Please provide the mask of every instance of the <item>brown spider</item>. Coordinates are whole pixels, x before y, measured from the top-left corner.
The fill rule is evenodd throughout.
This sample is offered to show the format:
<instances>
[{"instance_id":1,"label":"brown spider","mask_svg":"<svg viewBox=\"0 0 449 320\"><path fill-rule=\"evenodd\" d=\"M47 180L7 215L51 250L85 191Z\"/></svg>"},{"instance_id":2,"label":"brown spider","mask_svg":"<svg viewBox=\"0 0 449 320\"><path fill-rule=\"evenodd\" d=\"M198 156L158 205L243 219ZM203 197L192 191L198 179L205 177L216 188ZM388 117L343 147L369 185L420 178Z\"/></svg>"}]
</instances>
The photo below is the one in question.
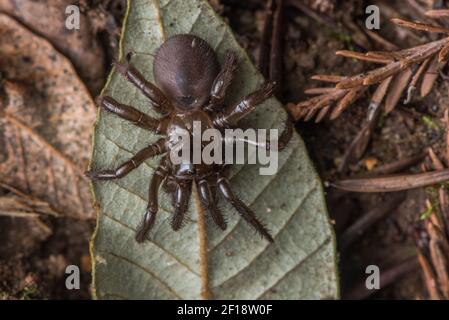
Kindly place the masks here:
<instances>
[{"instance_id":1,"label":"brown spider","mask_svg":"<svg viewBox=\"0 0 449 320\"><path fill-rule=\"evenodd\" d=\"M157 50L154 61L154 75L157 86L147 81L138 70L128 63L115 63L117 71L140 90L150 100L153 107L164 116L160 119L155 119L130 106L121 104L109 96L98 97L97 102L101 107L141 127L166 136L138 152L137 154L114 170L89 171L85 174L93 180L106 180L122 178L150 157L166 153L156 170L150 183L148 205L143 221L136 234L136 241L143 242L154 224L158 206L158 192L162 183L173 196L174 212L171 224L172 229L176 231L182 227L185 214L187 210L193 181L195 182L202 204L210 214L213 220L220 229L225 230L227 225L223 216L217 206L216 191L217 186L225 198L231 203L241 216L269 241L274 241L269 232L253 213L234 193L227 178L222 175L224 165L220 164L191 163L173 164L168 156L173 144L169 142L177 139L176 132L180 129L188 130L191 136L194 121L200 121L202 131L209 128L215 128L221 131L236 125L239 120L254 110L256 106L272 96L275 83L266 83L258 90L250 94L234 105L224 106L225 93L232 80L237 64L236 52L228 51L221 70L215 53L205 40L193 35L184 34L171 37ZM291 138L292 128L289 122L280 137L278 150L282 150ZM269 149L269 142L264 145Z\"/></svg>"}]
</instances>

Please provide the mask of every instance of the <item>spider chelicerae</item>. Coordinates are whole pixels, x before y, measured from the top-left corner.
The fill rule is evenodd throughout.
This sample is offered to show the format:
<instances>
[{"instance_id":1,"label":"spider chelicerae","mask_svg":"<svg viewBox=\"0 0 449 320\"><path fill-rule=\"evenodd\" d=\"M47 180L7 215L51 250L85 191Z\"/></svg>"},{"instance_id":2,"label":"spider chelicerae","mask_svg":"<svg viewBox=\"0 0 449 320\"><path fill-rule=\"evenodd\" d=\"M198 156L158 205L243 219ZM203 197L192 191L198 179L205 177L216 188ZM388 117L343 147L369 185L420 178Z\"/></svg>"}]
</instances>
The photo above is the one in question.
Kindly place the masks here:
<instances>
[{"instance_id":1,"label":"spider chelicerae","mask_svg":"<svg viewBox=\"0 0 449 320\"><path fill-rule=\"evenodd\" d=\"M235 128L240 120L254 110L256 106L272 96L276 84L268 81L261 88L245 97L237 103L229 106L224 105L225 93L232 81L237 65L237 54L233 51L227 51L224 62L221 69L214 51L207 42L196 36L188 34L171 36L156 52L153 69L156 85L146 80L138 70L127 62L115 62L116 70L142 92L150 101L153 108L163 116L158 120L130 106L122 104L108 96L97 97L97 103L104 109L143 128L164 136L156 142L141 150L130 159L114 170L92 171L85 172L87 176L94 180L108 180L122 178L150 157L164 154L150 182L148 204L143 220L136 233L136 241L143 242L154 224L158 208L158 194L161 184L172 194L174 211L171 223L172 229L176 231L182 227L191 194L192 182L196 185L201 203L221 230L226 230L227 223L217 205L217 187L226 200L230 202L244 220L254 227L268 241L273 242L273 238L267 229L256 217L250 208L241 201L233 191L228 180L223 174L224 164L188 163L174 164L168 156L173 145L170 141L177 140L179 129L187 130L191 133L194 121L201 123L201 130L213 128L223 131L227 128ZM291 138L292 127L289 121L279 139L278 150L282 150ZM263 145L269 149L269 141Z\"/></svg>"}]
</instances>

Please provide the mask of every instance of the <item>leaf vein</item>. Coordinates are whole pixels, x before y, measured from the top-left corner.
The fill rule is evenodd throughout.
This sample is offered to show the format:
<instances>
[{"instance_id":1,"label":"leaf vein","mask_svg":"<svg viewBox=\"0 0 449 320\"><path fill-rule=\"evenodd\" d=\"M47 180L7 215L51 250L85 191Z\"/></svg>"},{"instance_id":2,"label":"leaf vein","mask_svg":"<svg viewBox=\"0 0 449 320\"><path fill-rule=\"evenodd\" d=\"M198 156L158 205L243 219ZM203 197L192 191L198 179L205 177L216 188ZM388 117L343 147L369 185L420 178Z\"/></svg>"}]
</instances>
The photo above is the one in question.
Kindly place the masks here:
<instances>
[{"instance_id":1,"label":"leaf vein","mask_svg":"<svg viewBox=\"0 0 449 320\"><path fill-rule=\"evenodd\" d=\"M326 245L330 242L332 236L328 236L322 243L309 254L299 262L290 270L283 275L272 285L268 288L263 291L255 300L258 300L270 290L278 284L287 276L299 268L310 258L314 256Z\"/></svg>"},{"instance_id":2,"label":"leaf vein","mask_svg":"<svg viewBox=\"0 0 449 320\"><path fill-rule=\"evenodd\" d=\"M298 148L296 148L291 151L285 162L278 171L276 175L273 175L273 176L268 182L260 191L256 196L248 205L250 207L253 205L262 194L271 184L278 176L278 173L285 167L296 150ZM211 252L215 250L233 233L239 225L242 220L243 219L239 219L239 220L229 232L213 247L209 250ZM240 171L231 178L235 178L237 175L241 170L238 170Z\"/></svg>"},{"instance_id":3,"label":"leaf vein","mask_svg":"<svg viewBox=\"0 0 449 320\"><path fill-rule=\"evenodd\" d=\"M195 275L195 276L200 277L200 275L192 269L185 263L179 258L156 242L155 241L151 241L148 243L152 244L162 251L168 256L173 259L178 263L185 268L190 272ZM119 220L114 218L108 214L107 213L103 213L104 215L112 221L131 231L136 232L136 230Z\"/></svg>"},{"instance_id":4,"label":"leaf vein","mask_svg":"<svg viewBox=\"0 0 449 320\"><path fill-rule=\"evenodd\" d=\"M178 294L167 284L157 277L152 271L129 259L125 257L118 255L115 253L107 251L99 250L98 252L110 255L118 259L126 262L134 266L143 271L149 275L162 285L163 288L169 293L174 296L178 299L182 299L182 297Z\"/></svg>"},{"instance_id":5,"label":"leaf vein","mask_svg":"<svg viewBox=\"0 0 449 320\"><path fill-rule=\"evenodd\" d=\"M316 186L315 186L308 191L305 196L300 202L294 210L292 210L292 213L288 219L274 236L275 241L284 229L286 225L288 225L292 218L297 215L298 211L302 206L306 200L315 189L316 191ZM264 250L262 250L250 260L248 261L246 266L239 270L234 274L221 282L221 283L216 285L216 287L218 287L229 281L237 276L243 271L249 268L253 264L255 260L265 252L266 252L265 249L271 244L266 244Z\"/></svg>"}]
</instances>

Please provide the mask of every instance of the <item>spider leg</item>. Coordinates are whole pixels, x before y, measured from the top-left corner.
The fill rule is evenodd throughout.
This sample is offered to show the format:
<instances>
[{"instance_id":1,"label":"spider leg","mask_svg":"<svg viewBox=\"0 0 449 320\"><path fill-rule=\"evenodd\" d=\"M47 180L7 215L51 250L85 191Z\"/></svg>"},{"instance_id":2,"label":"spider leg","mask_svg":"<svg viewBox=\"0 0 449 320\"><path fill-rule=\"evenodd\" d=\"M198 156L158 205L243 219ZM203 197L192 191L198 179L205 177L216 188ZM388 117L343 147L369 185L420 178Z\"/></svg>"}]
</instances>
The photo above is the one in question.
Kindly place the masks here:
<instances>
[{"instance_id":1,"label":"spider leg","mask_svg":"<svg viewBox=\"0 0 449 320\"><path fill-rule=\"evenodd\" d=\"M154 156L164 153L166 151L165 146L165 139L159 139L156 143L149 146L141 150L135 155L130 159L122 164L117 168L112 170L94 171L89 171L85 172L86 176L94 180L110 180L124 177L125 176L140 165L147 159Z\"/></svg>"},{"instance_id":2,"label":"spider leg","mask_svg":"<svg viewBox=\"0 0 449 320\"><path fill-rule=\"evenodd\" d=\"M216 204L216 200L213 193L212 189L207 180L203 179L197 182L197 187L199 195L201 202L205 208L209 211L213 220L216 224L221 230L225 230L227 226L226 222L222 214L218 208Z\"/></svg>"},{"instance_id":3,"label":"spider leg","mask_svg":"<svg viewBox=\"0 0 449 320\"><path fill-rule=\"evenodd\" d=\"M284 129L283 130L278 138L277 149L277 151L281 151L285 149L288 143L291 139L293 134L293 124L292 120L290 116L287 116L287 118L284 125ZM268 150L273 150L271 147L271 141L267 140L267 141L261 143L261 147L265 147Z\"/></svg>"},{"instance_id":4,"label":"spider leg","mask_svg":"<svg viewBox=\"0 0 449 320\"><path fill-rule=\"evenodd\" d=\"M178 183L175 193L174 206L174 214L171 222L171 226L174 231L178 231L183 226L183 222L186 212L188 208L189 201L191 194L191 181L186 182L182 182Z\"/></svg>"},{"instance_id":5,"label":"spider leg","mask_svg":"<svg viewBox=\"0 0 449 320\"><path fill-rule=\"evenodd\" d=\"M242 217L242 218L255 228L260 235L270 242L274 242L274 240L270 234L270 233L262 223L257 219L255 215L250 208L241 201L234 193L231 188L228 180L224 177L220 176L217 181L219 189L223 195L232 205L238 212Z\"/></svg>"},{"instance_id":6,"label":"spider leg","mask_svg":"<svg viewBox=\"0 0 449 320\"><path fill-rule=\"evenodd\" d=\"M214 120L214 124L220 128L230 127L236 125L238 121L250 113L254 110L256 106L260 104L272 96L276 83L272 82L266 82L261 88L245 97L239 102L226 108L224 112L216 116Z\"/></svg>"},{"instance_id":7,"label":"spider leg","mask_svg":"<svg viewBox=\"0 0 449 320\"><path fill-rule=\"evenodd\" d=\"M136 233L136 241L140 243L147 239L147 235L150 230L153 226L155 221L156 214L158 210L158 195L160 186L168 174L168 170L165 164L164 160L158 167L152 177L149 188L149 193L148 204L147 209L144 215L143 220Z\"/></svg>"},{"instance_id":8,"label":"spider leg","mask_svg":"<svg viewBox=\"0 0 449 320\"><path fill-rule=\"evenodd\" d=\"M281 151L285 149L291 139L293 135L293 122L290 116L289 114L286 120L284 129L278 139L278 151Z\"/></svg>"},{"instance_id":9,"label":"spider leg","mask_svg":"<svg viewBox=\"0 0 449 320\"><path fill-rule=\"evenodd\" d=\"M151 102L153 106L159 113L164 114L168 114L173 108L171 104L167 98L161 90L157 86L150 82L146 80L142 74L133 66L127 62L120 63L122 62L115 61L114 63L117 71L140 90Z\"/></svg>"},{"instance_id":10,"label":"spider leg","mask_svg":"<svg viewBox=\"0 0 449 320\"><path fill-rule=\"evenodd\" d=\"M122 104L117 101L111 97L107 96L99 96L96 100L97 104L104 109L109 112L113 113L122 118L132 122L138 126L145 129L150 130L158 134L162 133L165 129L168 123L168 118L157 119L153 118L130 106Z\"/></svg>"},{"instance_id":11,"label":"spider leg","mask_svg":"<svg viewBox=\"0 0 449 320\"><path fill-rule=\"evenodd\" d=\"M271 140L261 141L255 141L250 139L246 136L242 137L232 137L224 138L224 143L227 144L232 143L241 142L255 146L260 148L264 148L267 150L275 150L271 147L272 145ZM284 126L285 126L281 134L278 138L278 144L277 151L281 151L284 150L290 140L291 140L293 132L293 124L289 116L287 119Z\"/></svg>"},{"instance_id":12,"label":"spider leg","mask_svg":"<svg viewBox=\"0 0 449 320\"><path fill-rule=\"evenodd\" d=\"M215 108L220 107L223 103L228 86L230 85L234 77L234 73L238 62L237 57L237 53L229 49L226 53L225 61L221 70L214 81L212 87L210 95L211 97L210 103L208 109L214 110Z\"/></svg>"}]
</instances>

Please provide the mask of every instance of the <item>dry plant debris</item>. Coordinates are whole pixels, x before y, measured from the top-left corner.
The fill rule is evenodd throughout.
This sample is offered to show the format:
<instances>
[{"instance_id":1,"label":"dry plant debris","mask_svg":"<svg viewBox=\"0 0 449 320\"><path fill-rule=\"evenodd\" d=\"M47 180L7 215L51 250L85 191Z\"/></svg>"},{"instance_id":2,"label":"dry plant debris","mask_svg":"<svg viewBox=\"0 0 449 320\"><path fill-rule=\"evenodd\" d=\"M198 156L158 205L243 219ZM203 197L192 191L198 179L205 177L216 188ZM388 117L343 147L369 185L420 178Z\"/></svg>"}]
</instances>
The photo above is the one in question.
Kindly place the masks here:
<instances>
[{"instance_id":1,"label":"dry plant debris","mask_svg":"<svg viewBox=\"0 0 449 320\"><path fill-rule=\"evenodd\" d=\"M71 62L49 42L58 42L58 48L65 43L39 31L39 27L30 26L32 31L12 17L2 13L0 19L0 147L0 241L5 244L0 249L0 299L58 298L88 298L89 272L82 270L82 290L69 292L59 285L63 280L65 267L69 264L79 264L88 247L87 242L92 230L92 225L95 214L90 201L90 189L83 173L87 165L90 153L91 133L96 109L88 89L78 75ZM84 58L76 57L86 62L95 64L85 57L92 52L85 48ZM42 21L48 22L47 18L56 12L50 10ZM42 2L28 2L26 5L42 5ZM37 21L29 20L30 25ZM8 3L1 2L0 7ZM25 5L25 1L17 4ZM85 78L86 83L91 83Z\"/></svg>"},{"instance_id":2,"label":"dry plant debris","mask_svg":"<svg viewBox=\"0 0 449 320\"><path fill-rule=\"evenodd\" d=\"M449 300L449 234L447 231L447 217L443 214L447 214L447 204L439 203L439 208L434 208L429 200L427 202L427 212L429 212L429 217L424 219L421 223L416 233L416 242L418 250L418 259L422 270L424 282L430 299L437 300ZM447 202L447 194L444 190L444 196Z\"/></svg>"},{"instance_id":3,"label":"dry plant debris","mask_svg":"<svg viewBox=\"0 0 449 320\"><path fill-rule=\"evenodd\" d=\"M434 150L430 147L427 153L427 162L422 163L423 173L413 174L407 174L369 178L350 179L338 181L332 184L335 188L356 192L393 192L422 187L430 187L429 196L426 202L426 210L421 215L417 223L414 238L417 248L417 260L421 266L424 283L430 299L439 300L449 300L449 196L446 183L449 179L449 135L449 111L445 110L443 121L446 127L445 148L442 152L443 160L438 157ZM375 220L388 213L381 210L387 203L366 214L359 220L346 230L341 239L340 246L344 248L351 244L355 238ZM364 296L364 291L359 288L353 294ZM391 211L391 207L385 211ZM436 188L437 192L433 192Z\"/></svg>"},{"instance_id":4,"label":"dry plant debris","mask_svg":"<svg viewBox=\"0 0 449 320\"><path fill-rule=\"evenodd\" d=\"M95 106L86 88L67 59L59 53L45 40L33 34L9 16L0 14L0 68L2 72L2 88L0 104L0 144L3 150L0 159L0 181L26 194L48 202L62 216L84 219L93 218L94 212L90 204L90 194L87 182L83 175L83 170L87 165L90 146L91 128L95 119Z\"/></svg>"},{"instance_id":5,"label":"dry plant debris","mask_svg":"<svg viewBox=\"0 0 449 320\"><path fill-rule=\"evenodd\" d=\"M426 202L426 210L422 216L415 234L415 240L418 250L418 259L421 266L424 281L429 297L434 300L449 300L449 196L446 185L437 186L437 193L428 192L429 196ZM442 160L438 157L432 148L428 148L428 153L429 163L422 166L424 171L430 170L442 171L449 166L449 117L448 112L446 109L443 120L446 126L446 142Z\"/></svg>"},{"instance_id":6,"label":"dry plant debris","mask_svg":"<svg viewBox=\"0 0 449 320\"><path fill-rule=\"evenodd\" d=\"M0 2L0 11L14 17L22 23L47 39L73 62L82 78L93 91L98 93L104 82L104 75L106 71L105 55L101 46L97 38L93 36L94 30L90 21L85 13L81 13L80 18L80 30L67 30L65 27L65 8L69 5L73 4L73 1L67 0L34 1L22 0L6 0Z\"/></svg>"},{"instance_id":7,"label":"dry plant debris","mask_svg":"<svg viewBox=\"0 0 449 320\"><path fill-rule=\"evenodd\" d=\"M105 47L111 51L115 51L118 40L119 29L115 16L120 16L124 10L124 0L83 0L75 2L70 0L52 0L40 1L18 0L5 0L0 2L0 12L5 13L21 22L21 23L46 39L72 62L80 76L93 95L98 94L104 84L109 61L111 57L106 53ZM67 16L66 7L77 3L80 8L80 29L68 30L65 26Z\"/></svg>"},{"instance_id":8,"label":"dry plant debris","mask_svg":"<svg viewBox=\"0 0 449 320\"><path fill-rule=\"evenodd\" d=\"M438 76L439 71L446 65L449 58L449 37L448 37L411 48L392 52L386 51L371 51L364 53L343 50L337 52L338 55L383 65L371 71L353 76L319 75L313 76L312 79L335 84L331 87L310 88L305 93L317 96L298 104L290 104L289 109L296 120L302 119L306 121L314 119L318 123L328 116L333 120L340 116L347 108L363 95L370 86L377 86L372 96L368 109L368 118L372 118L375 112L384 101L385 114L391 112L397 105L404 91L408 92L404 103L410 102L414 92L419 87L420 96L424 97L429 94ZM408 21L400 19L392 19L392 22L399 26L433 33L439 33L449 35L449 29L440 26ZM429 16L435 16L435 11L430 11ZM438 13L441 18L443 14L441 9Z\"/></svg>"}]
</instances>

